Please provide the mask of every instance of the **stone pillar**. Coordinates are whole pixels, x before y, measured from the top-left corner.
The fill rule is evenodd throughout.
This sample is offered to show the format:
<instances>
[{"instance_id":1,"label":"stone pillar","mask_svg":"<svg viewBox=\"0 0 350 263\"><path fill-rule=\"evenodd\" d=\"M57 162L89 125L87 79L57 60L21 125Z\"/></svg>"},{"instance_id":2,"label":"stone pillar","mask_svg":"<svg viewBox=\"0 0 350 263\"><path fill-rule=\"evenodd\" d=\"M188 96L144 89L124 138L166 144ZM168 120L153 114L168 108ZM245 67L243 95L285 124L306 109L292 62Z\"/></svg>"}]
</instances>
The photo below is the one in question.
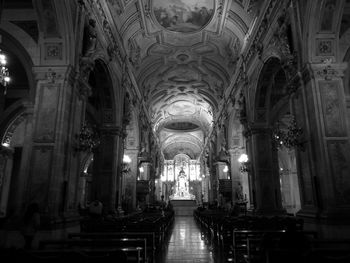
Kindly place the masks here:
<instances>
[{"instance_id":1,"label":"stone pillar","mask_svg":"<svg viewBox=\"0 0 350 263\"><path fill-rule=\"evenodd\" d=\"M247 142L247 144L252 144L248 148L251 152L247 155L251 157L251 173L253 173L252 180L253 192L255 196L255 210L257 214L266 215L278 214L283 213L281 198L277 152L272 143L272 133L271 129L263 127L250 127Z\"/></svg>"},{"instance_id":2,"label":"stone pillar","mask_svg":"<svg viewBox=\"0 0 350 263\"><path fill-rule=\"evenodd\" d=\"M331 236L345 236L350 234L350 176L350 154L350 132L348 118L349 111L346 104L346 98L342 79L346 64L342 64L322 63L323 64L310 64L308 68L304 70L303 75L305 85L303 89L299 89L294 99L297 122L304 128L306 135L305 152L298 151L298 173L300 177L302 188L301 198L302 202L302 209L298 215L302 216L306 215L319 218L324 226L324 235ZM342 228L342 232L337 230ZM301 105L301 109L297 108Z\"/></svg>"},{"instance_id":3,"label":"stone pillar","mask_svg":"<svg viewBox=\"0 0 350 263\"><path fill-rule=\"evenodd\" d=\"M27 182L29 175L31 156L32 141L33 131L33 105L28 102L24 102L24 112L17 118L15 122L25 122L24 123L24 134L22 151L21 158L21 162L19 167L17 176L15 177L11 173L11 184L16 186L11 190L7 205L14 217L21 217L26 206L27 201L25 195ZM9 127L6 134L4 135L4 139L8 145L9 144L11 149L13 131L16 127ZM14 122L14 126L16 125Z\"/></svg>"},{"instance_id":4,"label":"stone pillar","mask_svg":"<svg viewBox=\"0 0 350 263\"><path fill-rule=\"evenodd\" d=\"M136 206L136 185L138 170L138 156L139 150L137 149L125 149L124 154L128 155L131 159L132 161L128 165L130 169L128 173L126 175L124 184L125 186L124 192L126 197L127 197L130 207L131 210L135 210Z\"/></svg>"},{"instance_id":5,"label":"stone pillar","mask_svg":"<svg viewBox=\"0 0 350 263\"><path fill-rule=\"evenodd\" d=\"M2 218L6 217L7 207L10 188L11 176L13 160L13 149L1 145L0 148L0 218Z\"/></svg>"},{"instance_id":6,"label":"stone pillar","mask_svg":"<svg viewBox=\"0 0 350 263\"><path fill-rule=\"evenodd\" d=\"M71 116L72 106L72 98L76 96L74 86L76 82L75 72L71 66L56 66L54 67L37 67L32 68L37 80L37 84L33 120L33 129L32 146L30 156L30 168L27 182L28 190L25 197L26 203L33 202L38 202L42 215L42 225L49 228L60 223L65 223L57 219L63 216L68 193L67 192L68 185L67 180L69 167L67 167L69 156L73 151L70 139L72 122Z\"/></svg>"},{"instance_id":7,"label":"stone pillar","mask_svg":"<svg viewBox=\"0 0 350 263\"><path fill-rule=\"evenodd\" d=\"M122 162L122 151L121 151L123 143L122 132L120 127L105 127L101 129L101 142L96 152L94 159L94 164L95 168L92 180L92 184L93 198L101 201L104 205L104 210L107 212L115 212L118 205L118 212L121 208L122 176L121 164Z\"/></svg>"}]
</instances>

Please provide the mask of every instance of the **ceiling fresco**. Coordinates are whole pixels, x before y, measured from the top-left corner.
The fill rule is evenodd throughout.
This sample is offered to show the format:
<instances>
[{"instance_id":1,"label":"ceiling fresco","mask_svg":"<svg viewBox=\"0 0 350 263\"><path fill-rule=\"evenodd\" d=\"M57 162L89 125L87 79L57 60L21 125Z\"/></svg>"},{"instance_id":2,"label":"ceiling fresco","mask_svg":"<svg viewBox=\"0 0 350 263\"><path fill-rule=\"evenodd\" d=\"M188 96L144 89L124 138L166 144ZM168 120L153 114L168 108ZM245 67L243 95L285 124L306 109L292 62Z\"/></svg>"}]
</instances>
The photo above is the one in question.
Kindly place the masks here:
<instances>
[{"instance_id":1,"label":"ceiling fresco","mask_svg":"<svg viewBox=\"0 0 350 263\"><path fill-rule=\"evenodd\" d=\"M185 33L189 33L197 31L203 28L210 20L213 16L214 12L214 0L188 0L184 1L180 0L153 0L152 10L157 21L160 25L166 29L171 31Z\"/></svg>"},{"instance_id":2,"label":"ceiling fresco","mask_svg":"<svg viewBox=\"0 0 350 263\"><path fill-rule=\"evenodd\" d=\"M172 156L178 152L198 157L202 148L205 136L211 131L213 121L224 92L236 70L236 63L244 46L245 37L254 20L254 12L249 12L249 0L241 1L229 0L107 0L108 7L128 53L129 60L133 67L133 72L139 89L143 96L150 115L152 119L153 130L159 137L165 157ZM178 128L185 127L197 127L202 136L193 136L193 129Z\"/></svg>"}]
</instances>

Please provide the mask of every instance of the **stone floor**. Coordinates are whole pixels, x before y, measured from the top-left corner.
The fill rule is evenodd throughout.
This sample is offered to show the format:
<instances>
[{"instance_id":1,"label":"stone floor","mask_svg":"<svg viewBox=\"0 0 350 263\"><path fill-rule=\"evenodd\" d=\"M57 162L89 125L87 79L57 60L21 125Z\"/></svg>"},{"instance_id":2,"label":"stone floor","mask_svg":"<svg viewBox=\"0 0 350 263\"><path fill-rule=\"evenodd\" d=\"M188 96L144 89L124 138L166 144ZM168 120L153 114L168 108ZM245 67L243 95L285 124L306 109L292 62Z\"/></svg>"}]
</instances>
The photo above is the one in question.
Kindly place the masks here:
<instances>
[{"instance_id":1,"label":"stone floor","mask_svg":"<svg viewBox=\"0 0 350 263\"><path fill-rule=\"evenodd\" d=\"M216 263L213 253L212 253L204 240L202 239L200 230L196 224L193 216L176 216L174 225L170 240L168 244L165 249L163 257L162 263L199 263Z\"/></svg>"}]
</instances>

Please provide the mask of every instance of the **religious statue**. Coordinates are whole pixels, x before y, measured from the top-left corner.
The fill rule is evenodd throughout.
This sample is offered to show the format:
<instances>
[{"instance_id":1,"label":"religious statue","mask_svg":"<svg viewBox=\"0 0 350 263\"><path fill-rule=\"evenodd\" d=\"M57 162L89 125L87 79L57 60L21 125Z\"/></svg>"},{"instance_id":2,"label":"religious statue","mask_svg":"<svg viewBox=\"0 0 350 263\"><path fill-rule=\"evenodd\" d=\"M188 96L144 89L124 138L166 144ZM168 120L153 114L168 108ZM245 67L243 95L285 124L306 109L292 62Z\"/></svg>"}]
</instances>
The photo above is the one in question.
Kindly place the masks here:
<instances>
[{"instance_id":1,"label":"religious statue","mask_svg":"<svg viewBox=\"0 0 350 263\"><path fill-rule=\"evenodd\" d=\"M96 48L97 38L97 33L95 28L96 26L96 21L93 19L89 19L89 22L85 29L84 43L84 47L83 54L85 57L90 56L94 52Z\"/></svg>"},{"instance_id":2,"label":"religious statue","mask_svg":"<svg viewBox=\"0 0 350 263\"><path fill-rule=\"evenodd\" d=\"M175 193L171 196L170 197L171 199L192 200L195 198L194 195L190 194L189 189L189 179L184 170L182 166L181 169L177 178L175 185Z\"/></svg>"}]
</instances>

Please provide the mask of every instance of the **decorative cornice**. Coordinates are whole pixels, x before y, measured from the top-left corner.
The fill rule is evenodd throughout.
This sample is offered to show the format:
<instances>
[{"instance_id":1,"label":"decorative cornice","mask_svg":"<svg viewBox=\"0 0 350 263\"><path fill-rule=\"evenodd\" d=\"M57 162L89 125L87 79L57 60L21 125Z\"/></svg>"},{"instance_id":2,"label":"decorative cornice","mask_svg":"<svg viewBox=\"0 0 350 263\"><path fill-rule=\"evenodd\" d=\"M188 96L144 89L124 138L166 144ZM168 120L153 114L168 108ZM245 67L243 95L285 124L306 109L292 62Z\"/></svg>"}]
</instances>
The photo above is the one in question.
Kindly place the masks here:
<instances>
[{"instance_id":1,"label":"decorative cornice","mask_svg":"<svg viewBox=\"0 0 350 263\"><path fill-rule=\"evenodd\" d=\"M344 72L347 68L347 64L345 63L341 63L335 64L337 63L331 63L331 61L326 60L324 63L320 64L310 64L310 68L313 75L315 79L333 80L335 78L340 78L344 76Z\"/></svg>"},{"instance_id":2,"label":"decorative cornice","mask_svg":"<svg viewBox=\"0 0 350 263\"><path fill-rule=\"evenodd\" d=\"M111 126L109 127L104 127L100 128L101 135L104 136L115 136L122 137L123 135L123 131L122 127L116 126Z\"/></svg>"}]
</instances>

